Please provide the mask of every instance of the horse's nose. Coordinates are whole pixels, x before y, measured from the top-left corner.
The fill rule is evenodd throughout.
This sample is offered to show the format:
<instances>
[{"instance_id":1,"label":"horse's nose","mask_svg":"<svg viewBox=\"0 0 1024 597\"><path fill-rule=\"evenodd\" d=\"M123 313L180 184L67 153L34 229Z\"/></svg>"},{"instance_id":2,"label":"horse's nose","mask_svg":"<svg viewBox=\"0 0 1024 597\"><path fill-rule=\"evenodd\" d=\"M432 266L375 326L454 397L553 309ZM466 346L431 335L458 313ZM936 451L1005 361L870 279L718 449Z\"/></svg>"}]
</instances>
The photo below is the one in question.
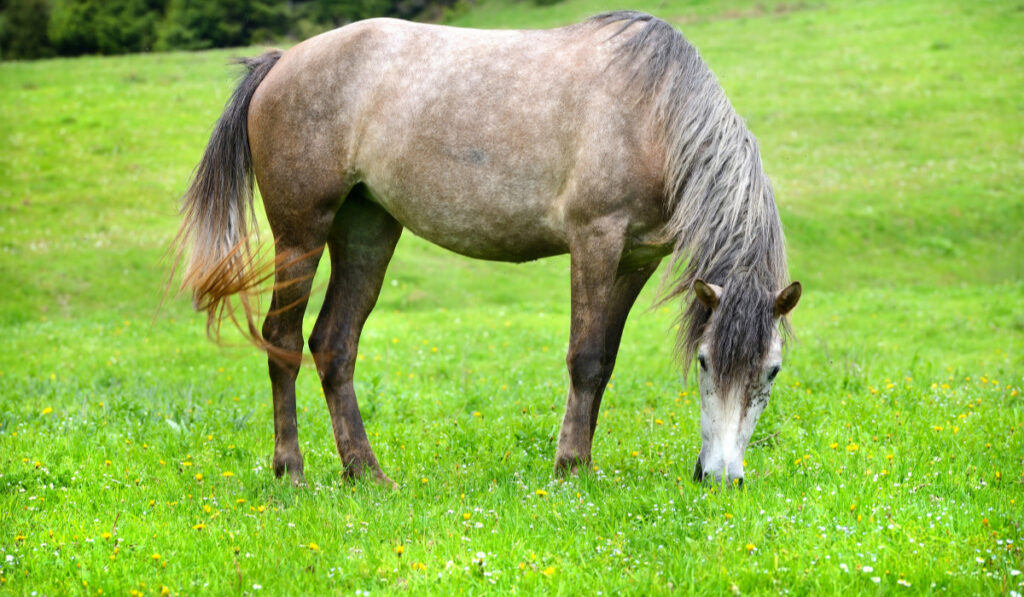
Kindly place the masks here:
<instances>
[{"instance_id":1,"label":"horse's nose","mask_svg":"<svg viewBox=\"0 0 1024 597\"><path fill-rule=\"evenodd\" d=\"M730 487L742 488L744 483L744 476L742 469L738 470L730 470L735 467L722 466L721 470L717 470L712 466L705 467L699 456L694 466L693 479L694 482L704 482L719 485L723 483Z\"/></svg>"}]
</instances>

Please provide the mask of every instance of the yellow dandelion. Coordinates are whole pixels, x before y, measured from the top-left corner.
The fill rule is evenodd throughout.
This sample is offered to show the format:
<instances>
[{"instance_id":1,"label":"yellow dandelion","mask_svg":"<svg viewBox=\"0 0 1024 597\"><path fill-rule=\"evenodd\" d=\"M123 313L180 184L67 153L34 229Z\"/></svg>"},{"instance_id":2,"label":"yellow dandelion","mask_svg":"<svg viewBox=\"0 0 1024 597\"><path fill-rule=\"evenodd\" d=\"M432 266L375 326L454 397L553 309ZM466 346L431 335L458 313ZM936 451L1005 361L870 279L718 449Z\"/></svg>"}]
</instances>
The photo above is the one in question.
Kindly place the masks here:
<instances>
[{"instance_id":1,"label":"yellow dandelion","mask_svg":"<svg viewBox=\"0 0 1024 597\"><path fill-rule=\"evenodd\" d=\"M234 475L234 473L230 471L226 471L222 472L221 476L226 477L233 477Z\"/></svg>"},{"instance_id":2,"label":"yellow dandelion","mask_svg":"<svg viewBox=\"0 0 1024 597\"><path fill-rule=\"evenodd\" d=\"M757 549L755 545L751 543L746 543L745 548L748 553L752 552Z\"/></svg>"},{"instance_id":3,"label":"yellow dandelion","mask_svg":"<svg viewBox=\"0 0 1024 597\"><path fill-rule=\"evenodd\" d=\"M161 586L160 593L162 596L166 596L170 593L170 589L169 588L165 586Z\"/></svg>"},{"instance_id":4,"label":"yellow dandelion","mask_svg":"<svg viewBox=\"0 0 1024 597\"><path fill-rule=\"evenodd\" d=\"M161 558L160 554L155 553L151 555L151 558L155 561L159 561Z\"/></svg>"},{"instance_id":5,"label":"yellow dandelion","mask_svg":"<svg viewBox=\"0 0 1024 597\"><path fill-rule=\"evenodd\" d=\"M632 451L631 454L632 458L633 456L634 458L639 456L639 452L637 451Z\"/></svg>"},{"instance_id":6,"label":"yellow dandelion","mask_svg":"<svg viewBox=\"0 0 1024 597\"><path fill-rule=\"evenodd\" d=\"M397 545L395 548L395 553L400 557L401 557L405 550L404 546L402 545Z\"/></svg>"},{"instance_id":7,"label":"yellow dandelion","mask_svg":"<svg viewBox=\"0 0 1024 597\"><path fill-rule=\"evenodd\" d=\"M468 520L471 518L471 514L467 512L463 514L463 518L464 520Z\"/></svg>"},{"instance_id":8,"label":"yellow dandelion","mask_svg":"<svg viewBox=\"0 0 1024 597\"><path fill-rule=\"evenodd\" d=\"M307 545L308 549L315 552L315 551L319 551L319 547L315 542L311 542Z\"/></svg>"},{"instance_id":9,"label":"yellow dandelion","mask_svg":"<svg viewBox=\"0 0 1024 597\"><path fill-rule=\"evenodd\" d=\"M199 523L191 527L195 530L202 530L206 528L206 525L203 523Z\"/></svg>"},{"instance_id":10,"label":"yellow dandelion","mask_svg":"<svg viewBox=\"0 0 1024 597\"><path fill-rule=\"evenodd\" d=\"M482 416L480 412L478 411L473 411L472 416L475 417L480 417Z\"/></svg>"},{"instance_id":11,"label":"yellow dandelion","mask_svg":"<svg viewBox=\"0 0 1024 597\"><path fill-rule=\"evenodd\" d=\"M543 574L548 577L552 576L555 572L556 571L555 567L551 566L550 566L542 570L542 575Z\"/></svg>"},{"instance_id":12,"label":"yellow dandelion","mask_svg":"<svg viewBox=\"0 0 1024 597\"><path fill-rule=\"evenodd\" d=\"M194 477L196 481L202 481L203 479L203 474L201 473L197 473Z\"/></svg>"},{"instance_id":13,"label":"yellow dandelion","mask_svg":"<svg viewBox=\"0 0 1024 597\"><path fill-rule=\"evenodd\" d=\"M846 450L850 452L855 452L859 450L859 445L855 443L852 443L846 446Z\"/></svg>"},{"instance_id":14,"label":"yellow dandelion","mask_svg":"<svg viewBox=\"0 0 1024 597\"><path fill-rule=\"evenodd\" d=\"M549 494L543 489L539 489L535 491L535 494L540 497L545 497Z\"/></svg>"},{"instance_id":15,"label":"yellow dandelion","mask_svg":"<svg viewBox=\"0 0 1024 597\"><path fill-rule=\"evenodd\" d=\"M658 425L662 425L665 423L660 419L655 419L654 423Z\"/></svg>"},{"instance_id":16,"label":"yellow dandelion","mask_svg":"<svg viewBox=\"0 0 1024 597\"><path fill-rule=\"evenodd\" d=\"M112 534L109 532L105 532L101 534L101 538L106 539L104 540L109 540L112 538Z\"/></svg>"},{"instance_id":17,"label":"yellow dandelion","mask_svg":"<svg viewBox=\"0 0 1024 597\"><path fill-rule=\"evenodd\" d=\"M934 425L933 427L932 425L932 430L939 432L943 431L943 427L938 425Z\"/></svg>"},{"instance_id":18,"label":"yellow dandelion","mask_svg":"<svg viewBox=\"0 0 1024 597\"><path fill-rule=\"evenodd\" d=\"M44 415L52 414L53 410L51 407L47 407L43 409L42 408L41 414Z\"/></svg>"},{"instance_id":19,"label":"yellow dandelion","mask_svg":"<svg viewBox=\"0 0 1024 597\"><path fill-rule=\"evenodd\" d=\"M426 484L428 483L428 479L425 477L421 478L421 484Z\"/></svg>"},{"instance_id":20,"label":"yellow dandelion","mask_svg":"<svg viewBox=\"0 0 1024 597\"><path fill-rule=\"evenodd\" d=\"M236 504L242 504L246 502L246 499L244 498L239 498L237 499L236 500Z\"/></svg>"},{"instance_id":21,"label":"yellow dandelion","mask_svg":"<svg viewBox=\"0 0 1024 597\"><path fill-rule=\"evenodd\" d=\"M15 541L17 542L21 542L25 541L26 537L26 536L20 534L15 536Z\"/></svg>"}]
</instances>

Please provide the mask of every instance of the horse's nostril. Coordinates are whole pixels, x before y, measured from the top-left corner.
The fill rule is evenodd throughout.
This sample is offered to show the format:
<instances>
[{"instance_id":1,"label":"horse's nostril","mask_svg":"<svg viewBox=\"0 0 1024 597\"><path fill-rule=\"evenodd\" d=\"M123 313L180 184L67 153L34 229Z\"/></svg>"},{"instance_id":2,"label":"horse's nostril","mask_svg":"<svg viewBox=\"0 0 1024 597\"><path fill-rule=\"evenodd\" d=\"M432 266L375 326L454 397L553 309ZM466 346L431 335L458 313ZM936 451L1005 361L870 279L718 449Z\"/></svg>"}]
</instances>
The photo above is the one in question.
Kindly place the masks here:
<instances>
[{"instance_id":1,"label":"horse's nostril","mask_svg":"<svg viewBox=\"0 0 1024 597\"><path fill-rule=\"evenodd\" d=\"M694 466L693 477L692 477L694 482L702 482L705 477L702 464L699 456Z\"/></svg>"},{"instance_id":2,"label":"horse's nostril","mask_svg":"<svg viewBox=\"0 0 1024 597\"><path fill-rule=\"evenodd\" d=\"M744 484L744 480L743 476L738 478L734 479L734 483L737 488L742 489Z\"/></svg>"}]
</instances>

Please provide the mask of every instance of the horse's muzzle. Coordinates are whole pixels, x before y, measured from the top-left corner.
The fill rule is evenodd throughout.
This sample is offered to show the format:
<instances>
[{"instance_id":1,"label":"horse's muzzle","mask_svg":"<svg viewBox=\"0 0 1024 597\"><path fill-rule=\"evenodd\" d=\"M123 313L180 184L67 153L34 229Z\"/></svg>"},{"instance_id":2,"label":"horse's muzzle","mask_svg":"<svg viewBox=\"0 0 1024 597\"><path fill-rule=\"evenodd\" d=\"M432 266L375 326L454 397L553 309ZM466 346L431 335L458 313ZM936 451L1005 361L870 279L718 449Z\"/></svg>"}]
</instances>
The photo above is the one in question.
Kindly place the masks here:
<instances>
[{"instance_id":1,"label":"horse's muzzle","mask_svg":"<svg viewBox=\"0 0 1024 597\"><path fill-rule=\"evenodd\" d=\"M722 481L722 476L716 476L713 471L707 470L704 467L700 457L698 457L695 464L692 478L695 483L720 484ZM744 476L738 476L736 477L728 477L725 479L727 486L742 489L744 482Z\"/></svg>"}]
</instances>

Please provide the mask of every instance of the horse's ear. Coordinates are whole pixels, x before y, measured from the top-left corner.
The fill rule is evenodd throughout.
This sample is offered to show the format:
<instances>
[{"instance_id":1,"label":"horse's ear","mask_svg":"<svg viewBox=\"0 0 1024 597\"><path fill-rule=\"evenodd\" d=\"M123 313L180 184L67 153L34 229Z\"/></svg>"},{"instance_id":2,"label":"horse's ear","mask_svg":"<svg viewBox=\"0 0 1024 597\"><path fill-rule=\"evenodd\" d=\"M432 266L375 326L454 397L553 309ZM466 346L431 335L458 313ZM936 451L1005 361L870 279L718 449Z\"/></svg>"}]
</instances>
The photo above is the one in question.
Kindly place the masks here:
<instances>
[{"instance_id":1,"label":"horse's ear","mask_svg":"<svg viewBox=\"0 0 1024 597\"><path fill-rule=\"evenodd\" d=\"M802 293L802 287L799 281L795 281L788 286L777 293L774 305L774 316L779 317L788 315L798 303Z\"/></svg>"},{"instance_id":2,"label":"horse's ear","mask_svg":"<svg viewBox=\"0 0 1024 597\"><path fill-rule=\"evenodd\" d=\"M692 287L694 292L701 303L710 310L714 310L718 305L722 290L720 286L710 284L699 278L693 281Z\"/></svg>"}]
</instances>

